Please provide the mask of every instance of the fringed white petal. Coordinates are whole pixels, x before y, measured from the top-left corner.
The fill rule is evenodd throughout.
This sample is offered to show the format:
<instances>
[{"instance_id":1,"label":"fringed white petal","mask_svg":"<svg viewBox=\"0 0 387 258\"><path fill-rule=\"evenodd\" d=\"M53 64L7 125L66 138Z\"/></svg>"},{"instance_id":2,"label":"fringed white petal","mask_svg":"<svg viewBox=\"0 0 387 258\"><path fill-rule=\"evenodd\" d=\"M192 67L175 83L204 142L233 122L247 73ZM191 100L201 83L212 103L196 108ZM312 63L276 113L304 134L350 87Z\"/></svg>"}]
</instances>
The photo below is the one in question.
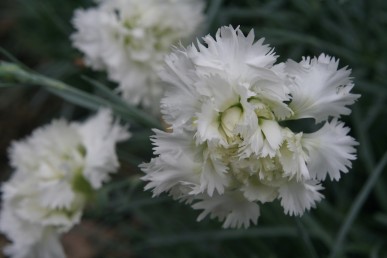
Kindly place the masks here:
<instances>
[{"instance_id":1,"label":"fringed white petal","mask_svg":"<svg viewBox=\"0 0 387 258\"><path fill-rule=\"evenodd\" d=\"M257 180L249 180L245 185L241 187L241 189L243 193L247 200L252 201L258 201L262 203L269 202L271 202L277 197L278 193L278 188L272 186L266 185L262 183Z\"/></svg>"},{"instance_id":2,"label":"fringed white petal","mask_svg":"<svg viewBox=\"0 0 387 258\"><path fill-rule=\"evenodd\" d=\"M289 131L288 130L286 134L285 142L282 146L279 153L279 161L281 162L284 172L284 176L291 178L289 179L295 178L298 182L310 179L310 174L307 165L309 158L307 154L303 149L302 142L302 138L303 134L301 133L295 134Z\"/></svg>"},{"instance_id":3,"label":"fringed white petal","mask_svg":"<svg viewBox=\"0 0 387 258\"><path fill-rule=\"evenodd\" d=\"M83 146L86 152L86 165L85 163L83 174L91 184L93 188L97 189L101 187L103 183L109 179L109 174L115 172L119 165L115 149L117 143L125 140L130 137L130 133L128 132L126 127L119 125L118 121L113 121L113 117L111 111L107 109L101 109L97 114L89 119L84 123L78 126L77 129L81 137Z\"/></svg>"},{"instance_id":4,"label":"fringed white petal","mask_svg":"<svg viewBox=\"0 0 387 258\"><path fill-rule=\"evenodd\" d=\"M352 82L350 75L351 70L347 70L345 67L338 70L338 65L339 61L332 57L322 54L317 58L310 59L309 57L305 58L299 63L289 60L286 64L285 70L288 74L292 99L289 105L294 113L294 118L314 118L317 123L327 119L329 116L337 117L350 114L350 110L347 106L353 104L356 99L361 95L349 93L354 85Z\"/></svg>"},{"instance_id":5,"label":"fringed white petal","mask_svg":"<svg viewBox=\"0 0 387 258\"><path fill-rule=\"evenodd\" d=\"M222 222L224 219L223 228L241 228L242 226L247 229L250 225L250 223L256 224L260 213L259 206L255 203L247 200L239 193L229 192L222 195L214 195L211 197L207 197L203 196L198 199L202 199L191 206L195 209L199 209L204 211L198 216L198 221L203 220L208 214L212 218L217 218Z\"/></svg>"},{"instance_id":6,"label":"fringed white petal","mask_svg":"<svg viewBox=\"0 0 387 258\"><path fill-rule=\"evenodd\" d=\"M279 187L279 199L281 199L281 205L284 209L285 213L293 216L301 216L305 211L315 207L317 201L318 203L324 196L318 192L324 188L321 185L314 181L298 182L296 180L292 180L284 184Z\"/></svg>"},{"instance_id":7,"label":"fringed white petal","mask_svg":"<svg viewBox=\"0 0 387 258\"><path fill-rule=\"evenodd\" d=\"M217 74L225 78L236 79L240 77L248 79L252 79L254 77L255 67L261 67L270 68L276 60L273 50L267 45L263 45L263 39L254 43L254 32L252 31L245 37L239 28L235 29L230 26L219 28L215 38L209 36L203 37L206 46L198 42L198 48L194 53L192 59L197 67L197 72L203 76L213 74Z\"/></svg>"},{"instance_id":8,"label":"fringed white petal","mask_svg":"<svg viewBox=\"0 0 387 258\"><path fill-rule=\"evenodd\" d=\"M320 130L310 134L304 134L302 140L303 147L306 149L309 154L309 160L307 164L309 170L312 178L319 180L325 180L326 176L329 175L330 179L338 181L341 177L340 172L347 173L348 169L352 167L352 163L351 161L356 159L356 150L354 146L358 145L354 138L348 135L350 129L341 122L334 118L331 122L326 122Z\"/></svg>"},{"instance_id":9,"label":"fringed white petal","mask_svg":"<svg viewBox=\"0 0 387 258\"><path fill-rule=\"evenodd\" d=\"M190 153L183 153L178 156L167 154L158 156L157 158L152 159L150 163L140 165L141 170L147 174L141 178L149 183L145 186L145 190L153 189L153 195L156 196L160 195L163 192L169 192L172 188L176 186L178 187L180 184L191 185L191 189L192 188L199 185L199 181L200 163L195 163L193 160L193 156L187 154Z\"/></svg>"},{"instance_id":10,"label":"fringed white petal","mask_svg":"<svg viewBox=\"0 0 387 258\"><path fill-rule=\"evenodd\" d=\"M207 153L211 150L206 150L201 173L200 184L200 188L202 192L206 192L210 197L216 192L220 194L224 194L224 188L228 185L229 181L227 174L228 168L225 164L214 155L210 153Z\"/></svg>"}]
</instances>

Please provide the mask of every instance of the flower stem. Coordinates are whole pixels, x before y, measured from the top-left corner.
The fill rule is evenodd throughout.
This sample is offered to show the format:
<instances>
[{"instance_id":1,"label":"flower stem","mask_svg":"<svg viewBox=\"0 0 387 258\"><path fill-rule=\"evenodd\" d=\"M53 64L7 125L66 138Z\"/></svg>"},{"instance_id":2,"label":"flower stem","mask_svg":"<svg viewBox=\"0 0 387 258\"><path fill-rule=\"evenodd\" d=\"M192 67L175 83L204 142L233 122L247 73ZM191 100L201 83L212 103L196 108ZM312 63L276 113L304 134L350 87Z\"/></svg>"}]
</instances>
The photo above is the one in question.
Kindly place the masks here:
<instances>
[{"instance_id":1,"label":"flower stem","mask_svg":"<svg viewBox=\"0 0 387 258\"><path fill-rule=\"evenodd\" d=\"M151 128L162 128L158 121L144 112L132 106L119 104L88 93L66 84L62 82L27 70L13 63L4 62L0 62L0 82L11 83L34 84L42 86L47 90L63 98L72 103L89 109L96 110L103 106L110 108L123 119L129 121L134 121L144 126Z\"/></svg>"}]
</instances>

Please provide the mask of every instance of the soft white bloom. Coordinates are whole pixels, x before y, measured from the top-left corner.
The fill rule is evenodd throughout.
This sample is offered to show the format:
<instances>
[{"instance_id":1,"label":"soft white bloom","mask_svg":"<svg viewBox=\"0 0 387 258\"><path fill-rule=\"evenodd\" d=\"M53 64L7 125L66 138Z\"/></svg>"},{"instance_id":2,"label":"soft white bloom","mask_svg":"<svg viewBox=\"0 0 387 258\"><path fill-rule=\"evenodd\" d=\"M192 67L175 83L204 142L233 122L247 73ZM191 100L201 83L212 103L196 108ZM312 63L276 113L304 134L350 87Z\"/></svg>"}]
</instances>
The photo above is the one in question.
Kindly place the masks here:
<instances>
[{"instance_id":1,"label":"soft white bloom","mask_svg":"<svg viewBox=\"0 0 387 258\"><path fill-rule=\"evenodd\" d=\"M71 37L74 46L84 53L86 64L97 70L106 70L110 79L118 83L123 98L133 104L140 104L155 111L159 110L159 102L163 89L163 85L160 81L157 72L163 64L164 55L169 53L171 46L182 40L191 38L198 30L204 19L203 13L204 3L200 0L102 0L97 6L85 10L81 9L76 10L73 19L73 24L77 31Z\"/></svg>"},{"instance_id":2,"label":"soft white bloom","mask_svg":"<svg viewBox=\"0 0 387 258\"><path fill-rule=\"evenodd\" d=\"M170 87L162 101L162 113L173 131L169 133L157 131L152 140L157 157L140 167L146 174L142 179L149 182L144 189L153 189L154 196L166 192L175 198L191 204L193 208L203 210L198 219L202 219L206 216L215 217L224 222L223 227L248 227L251 223L256 224L259 214L259 204L279 200L286 214L300 216L323 198L321 183L328 173L332 179L338 180L341 172L346 172L355 158L355 140L348 135L349 129L335 118L330 122L326 119L350 113L346 106L353 103L358 96L348 92L353 87L347 70L337 70L337 62L332 58L323 55L311 61L308 57L300 64L290 61L278 64L273 49L263 43L263 38L255 43L253 30L245 37L241 31L230 27L221 27L214 38L206 35L204 42L184 48L176 48L166 59L166 65L160 76ZM286 125L286 121L310 116L317 121L326 120L325 126L313 133L295 132Z\"/></svg>"},{"instance_id":3,"label":"soft white bloom","mask_svg":"<svg viewBox=\"0 0 387 258\"><path fill-rule=\"evenodd\" d=\"M79 222L85 199L83 195L74 196L78 203L73 202L70 208L51 208L43 205L43 199L54 192L53 190L44 195L42 190L37 190L41 185L38 178L20 173L15 173L11 180L2 186L2 209L0 215L0 229L9 239L13 241L12 245L8 245L4 249L5 254L15 258L23 258L28 257L37 258L66 257L60 242L60 233L66 231L73 225ZM64 195L69 194L64 191ZM57 192L62 191L59 188Z\"/></svg>"},{"instance_id":4,"label":"soft white bloom","mask_svg":"<svg viewBox=\"0 0 387 258\"><path fill-rule=\"evenodd\" d=\"M82 123L69 123L64 120L55 120L50 124L36 130L27 139L13 143L10 149L10 156L11 164L15 171L10 180L2 185L2 209L0 215L0 229L13 243L5 249L6 254L16 258L33 257L39 258L65 257L59 241L60 234L67 231L80 221L84 205L94 190L100 188L103 182L108 181L108 175L118 168L118 163L115 148L116 143L127 139L129 135L125 128L114 122L110 111L103 109L95 116Z\"/></svg>"}]
</instances>

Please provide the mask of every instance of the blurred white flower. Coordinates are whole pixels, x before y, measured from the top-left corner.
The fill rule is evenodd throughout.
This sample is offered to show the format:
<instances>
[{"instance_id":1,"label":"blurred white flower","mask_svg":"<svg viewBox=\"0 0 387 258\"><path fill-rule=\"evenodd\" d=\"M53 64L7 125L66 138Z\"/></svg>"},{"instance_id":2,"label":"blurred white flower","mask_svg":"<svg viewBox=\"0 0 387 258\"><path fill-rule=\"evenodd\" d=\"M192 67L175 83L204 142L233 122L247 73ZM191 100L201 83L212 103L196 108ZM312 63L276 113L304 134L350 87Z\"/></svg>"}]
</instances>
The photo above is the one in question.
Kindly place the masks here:
<instances>
[{"instance_id":1,"label":"blurred white flower","mask_svg":"<svg viewBox=\"0 0 387 258\"><path fill-rule=\"evenodd\" d=\"M84 205L95 189L100 188L103 182L108 180L109 173L115 172L119 165L115 151L115 144L130 137L125 128L114 122L110 111L103 109L95 116L82 123L69 123L63 120L55 120L50 124L36 130L27 139L13 143L10 149L11 166L16 170L10 180L2 185L2 196L3 202L0 217L0 229L13 243L4 250L10 257L34 257L38 258L65 257L59 241L60 234L67 231L80 221Z\"/></svg>"},{"instance_id":2,"label":"blurred white flower","mask_svg":"<svg viewBox=\"0 0 387 258\"><path fill-rule=\"evenodd\" d=\"M159 107L159 101L164 90L157 73L163 63L164 55L170 52L171 46L182 40L190 39L198 30L204 19L203 13L204 3L200 0L104 0L99 2L98 6L87 9L79 9L74 12L73 24L77 31L71 37L74 46L84 53L86 64L97 70L106 70L108 75L111 80L119 83L119 89L124 99L135 105L140 104L158 113Z\"/></svg>"},{"instance_id":3,"label":"blurred white flower","mask_svg":"<svg viewBox=\"0 0 387 258\"><path fill-rule=\"evenodd\" d=\"M223 227L247 227L252 223L256 223L259 216L259 204L279 200L286 214L301 215L323 198L321 183L328 173L332 179L338 180L341 172L347 172L352 160L356 159L355 150L356 141L348 135L349 129L337 120L338 116L349 113L347 106L360 96L349 93L353 85L346 69L337 70L338 64L334 59L324 55L311 61L307 57L300 65L292 61L275 64L277 57L269 46L263 44L263 38L255 43L253 30L245 37L241 31L230 27L221 27L214 38L206 36L203 44L192 45L186 48L176 48L166 59L166 65L160 76L170 86L161 102L165 121L171 126L172 132L168 133L156 131L153 141L156 157L140 167L146 174L142 179L149 182L144 189L153 189L154 196L166 192L175 198L191 204L194 209L203 209L198 221L209 215L224 221ZM312 116L317 121L325 121L325 125L315 133L295 132L285 121ZM332 121L327 121L328 117L335 117Z\"/></svg>"}]
</instances>

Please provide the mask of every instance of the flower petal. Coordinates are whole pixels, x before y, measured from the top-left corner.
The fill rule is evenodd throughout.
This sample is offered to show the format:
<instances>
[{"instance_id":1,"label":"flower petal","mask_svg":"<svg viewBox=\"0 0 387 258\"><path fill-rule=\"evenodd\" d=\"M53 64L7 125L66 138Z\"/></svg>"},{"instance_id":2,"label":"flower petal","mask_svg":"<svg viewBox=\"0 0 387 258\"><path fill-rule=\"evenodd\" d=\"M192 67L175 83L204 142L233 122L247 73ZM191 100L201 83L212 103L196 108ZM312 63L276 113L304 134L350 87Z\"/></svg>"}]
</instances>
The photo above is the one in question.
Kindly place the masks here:
<instances>
[{"instance_id":1,"label":"flower petal","mask_svg":"<svg viewBox=\"0 0 387 258\"><path fill-rule=\"evenodd\" d=\"M289 131L286 134L285 140L286 144L283 144L280 150L279 162L281 162L284 172L284 176L288 176L291 180L294 176L297 181L301 181L310 179L310 174L307 166L307 162L309 159L308 155L304 152L302 144L302 138L303 134L301 133L295 134Z\"/></svg>"},{"instance_id":2,"label":"flower petal","mask_svg":"<svg viewBox=\"0 0 387 258\"><path fill-rule=\"evenodd\" d=\"M349 168L352 166L351 161L356 159L356 150L354 146L358 145L354 138L348 135L350 129L341 122L334 118L331 122L327 122L321 129L316 132L309 134L304 134L303 136L302 143L304 147L308 152L310 158L307 165L312 178L319 180L325 180L326 176L329 175L330 179L338 181L340 178L340 172L347 173Z\"/></svg>"},{"instance_id":3,"label":"flower petal","mask_svg":"<svg viewBox=\"0 0 387 258\"><path fill-rule=\"evenodd\" d=\"M197 220L199 221L205 218L210 213L211 218L216 217L223 222L224 219L223 228L240 228L244 225L244 228L248 228L251 222L256 225L260 213L259 206L255 202L251 202L247 200L239 193L232 192L228 192L222 195L214 195L211 197L202 196L200 201L191 206L195 209L202 209L204 210L199 216Z\"/></svg>"},{"instance_id":4,"label":"flower petal","mask_svg":"<svg viewBox=\"0 0 387 258\"><path fill-rule=\"evenodd\" d=\"M277 187L274 187L260 183L258 180L248 180L250 181L240 188L247 200L252 201L260 201L261 203L270 202L274 200L277 196L278 194Z\"/></svg>"},{"instance_id":5,"label":"flower petal","mask_svg":"<svg viewBox=\"0 0 387 258\"><path fill-rule=\"evenodd\" d=\"M84 123L77 126L78 131L82 138L83 145L86 150L86 162L83 174L90 183L93 188L97 189L101 187L103 182L106 182L109 178L109 174L115 172L119 165L115 149L117 143L127 139L131 136L127 131L127 127L120 126L118 121L113 122L113 117L111 111L107 109L101 109L96 116L92 117Z\"/></svg>"},{"instance_id":6,"label":"flower petal","mask_svg":"<svg viewBox=\"0 0 387 258\"><path fill-rule=\"evenodd\" d=\"M207 47L198 42L198 48L192 56L193 61L197 67L197 72L203 75L217 74L225 78L229 78L233 80L240 78L243 80L249 80L255 77L255 67L263 67L270 68L276 60L273 50L267 45L263 45L264 38L254 43L254 32L252 31L245 37L239 28L235 29L230 26L226 26L220 28L217 32L215 39L210 36L203 37Z\"/></svg>"},{"instance_id":7,"label":"flower petal","mask_svg":"<svg viewBox=\"0 0 387 258\"><path fill-rule=\"evenodd\" d=\"M351 94L350 92L354 85L349 76L351 71L344 68L337 70L339 61L337 61L332 57L322 54L317 58L310 59L309 57L305 58L299 63L289 60L286 64L285 70L288 74L291 90L292 100L289 106L294 112L293 118L314 118L317 123L327 119L329 116L338 117L341 115L348 115L351 111L346 106L353 104L356 99L361 96L357 94Z\"/></svg>"},{"instance_id":8,"label":"flower petal","mask_svg":"<svg viewBox=\"0 0 387 258\"><path fill-rule=\"evenodd\" d=\"M309 210L315 207L315 203L320 201L324 197L318 191L324 188L316 182L312 181L304 182L299 182L292 180L284 184L279 187L279 197L281 200L281 206L284 208L285 214L300 216L304 213L305 210Z\"/></svg>"},{"instance_id":9,"label":"flower petal","mask_svg":"<svg viewBox=\"0 0 387 258\"><path fill-rule=\"evenodd\" d=\"M223 194L225 186L227 186L229 182L229 178L227 176L228 167L219 159L214 155L208 152L211 150L205 150L205 155L202 168L200 181L201 187L200 185L201 192L206 191L209 196L212 196L215 190L220 194Z\"/></svg>"}]
</instances>

